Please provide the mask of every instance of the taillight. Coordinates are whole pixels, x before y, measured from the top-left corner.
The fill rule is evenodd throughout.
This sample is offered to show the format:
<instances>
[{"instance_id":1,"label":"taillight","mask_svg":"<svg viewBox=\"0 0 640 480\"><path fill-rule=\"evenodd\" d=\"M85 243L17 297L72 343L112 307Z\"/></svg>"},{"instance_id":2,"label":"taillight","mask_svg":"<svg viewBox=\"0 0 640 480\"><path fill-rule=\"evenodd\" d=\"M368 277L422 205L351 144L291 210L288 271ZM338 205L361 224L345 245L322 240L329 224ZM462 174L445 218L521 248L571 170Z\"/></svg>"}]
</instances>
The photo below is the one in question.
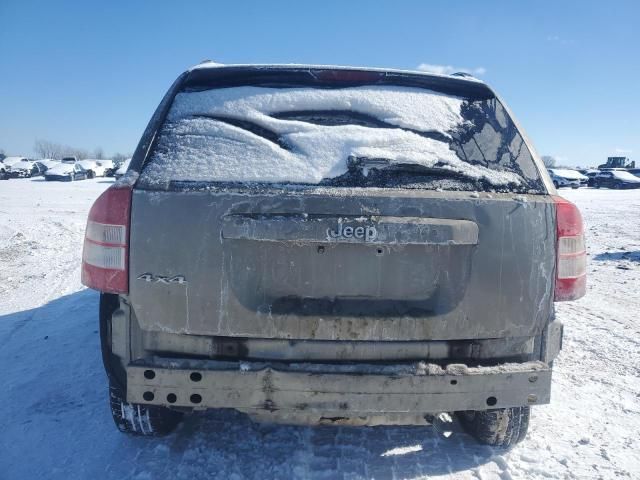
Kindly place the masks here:
<instances>
[{"instance_id":1,"label":"taillight","mask_svg":"<svg viewBox=\"0 0 640 480\"><path fill-rule=\"evenodd\" d=\"M112 186L103 193L94 203L90 211L86 229L83 252L82 269L82 283L87 287L108 293L128 293L128 250L132 186Z\"/></svg>"},{"instance_id":2,"label":"taillight","mask_svg":"<svg viewBox=\"0 0 640 480\"><path fill-rule=\"evenodd\" d=\"M557 266L554 301L561 301L575 300L585 295L586 291L586 251L582 218L578 208L572 203L559 196L553 196L556 208L557 238Z\"/></svg>"}]
</instances>

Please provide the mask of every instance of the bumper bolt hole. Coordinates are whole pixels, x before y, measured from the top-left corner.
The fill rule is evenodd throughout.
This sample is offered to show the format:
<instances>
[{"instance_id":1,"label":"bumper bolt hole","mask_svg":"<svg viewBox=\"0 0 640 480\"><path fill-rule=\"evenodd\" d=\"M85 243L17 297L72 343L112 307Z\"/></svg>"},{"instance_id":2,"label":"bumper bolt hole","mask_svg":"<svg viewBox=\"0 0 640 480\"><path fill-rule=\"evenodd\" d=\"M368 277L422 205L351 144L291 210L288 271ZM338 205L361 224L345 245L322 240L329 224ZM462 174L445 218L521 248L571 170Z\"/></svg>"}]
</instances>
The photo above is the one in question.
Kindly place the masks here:
<instances>
[{"instance_id":1,"label":"bumper bolt hole","mask_svg":"<svg viewBox=\"0 0 640 480\"><path fill-rule=\"evenodd\" d=\"M198 372L192 372L190 375L190 380L194 382L200 382L202 379L202 374Z\"/></svg>"},{"instance_id":2,"label":"bumper bolt hole","mask_svg":"<svg viewBox=\"0 0 640 480\"><path fill-rule=\"evenodd\" d=\"M202 399L201 395L197 394L192 394L190 397L190 401L195 404L197 404L201 403Z\"/></svg>"},{"instance_id":3,"label":"bumper bolt hole","mask_svg":"<svg viewBox=\"0 0 640 480\"><path fill-rule=\"evenodd\" d=\"M487 398L486 402L488 406L495 406L497 403L497 398L492 396Z\"/></svg>"},{"instance_id":4,"label":"bumper bolt hole","mask_svg":"<svg viewBox=\"0 0 640 480\"><path fill-rule=\"evenodd\" d=\"M152 370L145 370L144 372L144 376L145 378L150 380L155 378L156 375L154 371Z\"/></svg>"},{"instance_id":5,"label":"bumper bolt hole","mask_svg":"<svg viewBox=\"0 0 640 480\"><path fill-rule=\"evenodd\" d=\"M143 398L144 400L149 402L153 401L155 396L154 395L151 391L146 391L145 393L144 391Z\"/></svg>"},{"instance_id":6,"label":"bumper bolt hole","mask_svg":"<svg viewBox=\"0 0 640 480\"><path fill-rule=\"evenodd\" d=\"M166 398L168 403L174 404L177 400L177 396L175 394L171 393L169 394L168 394Z\"/></svg>"}]
</instances>

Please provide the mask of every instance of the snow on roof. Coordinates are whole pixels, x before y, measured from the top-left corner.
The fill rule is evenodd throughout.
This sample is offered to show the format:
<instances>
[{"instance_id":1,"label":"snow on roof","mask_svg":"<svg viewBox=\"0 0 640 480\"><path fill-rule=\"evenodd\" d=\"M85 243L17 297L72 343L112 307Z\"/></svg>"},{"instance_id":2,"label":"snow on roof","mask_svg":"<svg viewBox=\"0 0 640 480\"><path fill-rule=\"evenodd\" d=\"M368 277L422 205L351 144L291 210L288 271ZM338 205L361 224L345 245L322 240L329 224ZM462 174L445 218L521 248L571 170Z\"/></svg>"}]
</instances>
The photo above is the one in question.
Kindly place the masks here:
<instances>
[{"instance_id":1,"label":"snow on roof","mask_svg":"<svg viewBox=\"0 0 640 480\"><path fill-rule=\"evenodd\" d=\"M575 170L567 169L563 169L551 168L549 170L559 177L570 179L586 179L587 177L579 172Z\"/></svg>"},{"instance_id":2,"label":"snow on roof","mask_svg":"<svg viewBox=\"0 0 640 480\"><path fill-rule=\"evenodd\" d=\"M74 164L62 163L58 163L57 165L53 166L47 170L46 174L54 174L62 175L67 174L72 172L74 168Z\"/></svg>"},{"instance_id":3,"label":"snow on roof","mask_svg":"<svg viewBox=\"0 0 640 480\"><path fill-rule=\"evenodd\" d=\"M4 164L9 166L19 162L23 160L26 160L26 157L18 156L10 156L4 158L3 161Z\"/></svg>"},{"instance_id":4,"label":"snow on roof","mask_svg":"<svg viewBox=\"0 0 640 480\"><path fill-rule=\"evenodd\" d=\"M610 172L614 175L613 176L622 180L625 180L630 181L634 183L640 182L640 178L625 170L614 170Z\"/></svg>"},{"instance_id":5,"label":"snow on roof","mask_svg":"<svg viewBox=\"0 0 640 480\"><path fill-rule=\"evenodd\" d=\"M384 158L396 163L410 163L431 167L439 163L474 178L483 178L496 185L521 182L516 173L495 170L465 162L459 158L446 141L450 131L465 123L461 113L462 99L420 88L375 85L338 89L238 87L179 93L174 99L153 158L144 171L143 179L152 183L163 183L169 180L216 181L294 182L318 184L323 179L337 177L347 172L347 160L349 156ZM275 117L279 112L316 112L337 111L365 115L386 123L389 128L380 128L351 124L330 125ZM232 120L244 122L274 134L279 142L267 138ZM421 132L438 133L443 140L423 136Z\"/></svg>"}]
</instances>

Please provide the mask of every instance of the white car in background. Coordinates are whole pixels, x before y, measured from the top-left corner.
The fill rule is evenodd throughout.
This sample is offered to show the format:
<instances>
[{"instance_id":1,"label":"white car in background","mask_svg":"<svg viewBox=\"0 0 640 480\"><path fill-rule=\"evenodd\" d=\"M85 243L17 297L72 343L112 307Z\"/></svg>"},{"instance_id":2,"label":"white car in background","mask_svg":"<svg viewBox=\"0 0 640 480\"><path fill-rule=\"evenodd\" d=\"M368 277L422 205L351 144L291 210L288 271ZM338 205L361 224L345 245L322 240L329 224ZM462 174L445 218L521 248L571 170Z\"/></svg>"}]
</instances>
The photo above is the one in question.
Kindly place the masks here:
<instances>
[{"instance_id":1,"label":"white car in background","mask_svg":"<svg viewBox=\"0 0 640 480\"><path fill-rule=\"evenodd\" d=\"M588 177L575 170L551 168L547 169L556 188L565 187L570 187L575 189L586 183L588 181Z\"/></svg>"},{"instance_id":2,"label":"white car in background","mask_svg":"<svg viewBox=\"0 0 640 480\"><path fill-rule=\"evenodd\" d=\"M45 181L70 181L83 180L88 178L92 178L92 174L87 171L78 163L61 163L47 170L44 175Z\"/></svg>"},{"instance_id":3,"label":"white car in background","mask_svg":"<svg viewBox=\"0 0 640 480\"><path fill-rule=\"evenodd\" d=\"M113 167L113 160L91 159L87 159L76 162L81 165L84 169L95 177L106 177L106 170Z\"/></svg>"},{"instance_id":4,"label":"white car in background","mask_svg":"<svg viewBox=\"0 0 640 480\"><path fill-rule=\"evenodd\" d=\"M8 180L9 178L10 167L6 165L5 165L3 160L0 160L0 180Z\"/></svg>"},{"instance_id":5,"label":"white car in background","mask_svg":"<svg viewBox=\"0 0 640 480\"><path fill-rule=\"evenodd\" d=\"M43 175L48 168L40 162L29 159L22 159L21 161L12 163L10 172L9 173L9 178L30 178L36 176Z\"/></svg>"},{"instance_id":6,"label":"white car in background","mask_svg":"<svg viewBox=\"0 0 640 480\"><path fill-rule=\"evenodd\" d=\"M10 156L5 158L2 162L7 172L11 172L11 168L14 164L18 164L23 161L29 160L25 157L17 156Z\"/></svg>"},{"instance_id":7,"label":"white car in background","mask_svg":"<svg viewBox=\"0 0 640 480\"><path fill-rule=\"evenodd\" d=\"M123 176L126 172L128 168L132 158L128 158L130 159L125 160L120 167L116 170L115 175L116 180Z\"/></svg>"}]
</instances>

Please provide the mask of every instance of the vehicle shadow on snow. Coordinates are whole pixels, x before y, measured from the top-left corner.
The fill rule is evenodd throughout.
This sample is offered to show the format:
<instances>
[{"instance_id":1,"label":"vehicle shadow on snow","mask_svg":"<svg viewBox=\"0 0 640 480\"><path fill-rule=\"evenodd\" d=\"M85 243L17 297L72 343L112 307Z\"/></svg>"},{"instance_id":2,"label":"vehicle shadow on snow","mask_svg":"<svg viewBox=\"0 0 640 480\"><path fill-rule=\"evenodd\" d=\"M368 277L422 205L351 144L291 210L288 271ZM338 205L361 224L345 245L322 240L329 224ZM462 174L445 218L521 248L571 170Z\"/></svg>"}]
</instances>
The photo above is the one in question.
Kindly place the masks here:
<instances>
[{"instance_id":1,"label":"vehicle shadow on snow","mask_svg":"<svg viewBox=\"0 0 640 480\"><path fill-rule=\"evenodd\" d=\"M10 407L5 420L0 419L7 435L0 443L6 458L0 452L0 461L15 478L27 478L48 471L48 478L156 478L176 473L182 478L407 478L445 474L474 468L493 461L500 470L508 469L498 450L476 444L455 422L439 427L306 427L260 424L233 410L215 411L187 415L177 431L165 438L128 437L116 430L108 411L107 386L100 357L97 327L98 294L85 290L56 299L36 309L0 316L0 363L6 362L21 375L6 374ZM56 445L55 449L33 449L30 445L42 443ZM58 469L59 458L65 458L67 468Z\"/></svg>"},{"instance_id":2,"label":"vehicle shadow on snow","mask_svg":"<svg viewBox=\"0 0 640 480\"><path fill-rule=\"evenodd\" d=\"M231 410L194 414L186 419L176 433L162 441L166 449L159 450L181 464L181 473L186 473L189 478L208 478L225 472L225 476L236 475L240 478L401 478L411 478L446 474L475 468L494 460L501 469L506 467L497 450L477 444L461 431L457 423L452 424L452 432L443 433L432 427L335 427L331 426L309 427L274 425L253 423L247 416ZM203 460L199 454L205 451L213 456L209 460ZM183 460L196 457L195 465L187 465Z\"/></svg>"},{"instance_id":3,"label":"vehicle shadow on snow","mask_svg":"<svg viewBox=\"0 0 640 480\"><path fill-rule=\"evenodd\" d=\"M640 251L618 251L616 252L606 252L595 255L592 258L592 260L599 261L621 261L623 260L636 262L640 262Z\"/></svg>"}]
</instances>

